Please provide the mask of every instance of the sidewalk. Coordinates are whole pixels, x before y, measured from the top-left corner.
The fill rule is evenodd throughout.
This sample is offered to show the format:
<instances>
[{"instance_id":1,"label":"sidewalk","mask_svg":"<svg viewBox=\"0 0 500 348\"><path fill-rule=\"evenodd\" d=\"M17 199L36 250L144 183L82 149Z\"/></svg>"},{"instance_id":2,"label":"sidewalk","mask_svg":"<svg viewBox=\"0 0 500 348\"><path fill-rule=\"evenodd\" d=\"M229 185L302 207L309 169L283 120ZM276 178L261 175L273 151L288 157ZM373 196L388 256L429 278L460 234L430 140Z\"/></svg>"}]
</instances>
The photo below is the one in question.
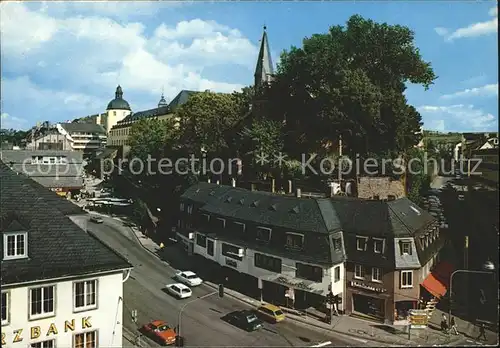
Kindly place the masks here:
<instances>
[{"instance_id":1,"label":"sidewalk","mask_svg":"<svg viewBox=\"0 0 500 348\"><path fill-rule=\"evenodd\" d=\"M411 330L410 340L408 340L407 327L385 325L347 316L335 316L330 324L325 323L313 317L286 308L282 308L286 313L288 319L305 324L316 329L329 331L364 344L371 342L392 346L425 346L438 345L455 346L482 345L487 344L496 346L498 335L493 332L486 330L487 341L477 342L476 339L479 334L479 329L472 324L456 318L460 336L442 333L439 329L442 312L436 308L430 321L429 329ZM137 239L143 247L153 255L161 260L170 264L170 262L161 257L161 248L152 240L144 236L137 228L131 227ZM225 294L241 302L254 307L260 305L260 301L256 300L230 289L226 287ZM183 258L183 262L186 267L196 270L189 258ZM204 284L217 290L218 285L205 280ZM170 250L176 246L165 247L163 252ZM121 221L119 217L114 218Z\"/></svg>"}]
</instances>

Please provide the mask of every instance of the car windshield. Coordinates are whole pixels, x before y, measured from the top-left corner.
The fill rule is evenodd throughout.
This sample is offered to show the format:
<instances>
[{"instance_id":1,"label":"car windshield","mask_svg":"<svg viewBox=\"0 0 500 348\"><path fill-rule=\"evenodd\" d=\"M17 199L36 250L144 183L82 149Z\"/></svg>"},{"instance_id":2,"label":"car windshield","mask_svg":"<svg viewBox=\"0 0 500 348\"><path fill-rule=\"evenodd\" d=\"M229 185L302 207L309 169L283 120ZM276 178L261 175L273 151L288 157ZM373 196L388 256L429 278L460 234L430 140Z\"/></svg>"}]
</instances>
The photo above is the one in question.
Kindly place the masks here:
<instances>
[{"instance_id":1,"label":"car windshield","mask_svg":"<svg viewBox=\"0 0 500 348\"><path fill-rule=\"evenodd\" d=\"M254 315L248 315L247 317L247 321L250 323L256 321L257 319L258 318Z\"/></svg>"},{"instance_id":2,"label":"car windshield","mask_svg":"<svg viewBox=\"0 0 500 348\"><path fill-rule=\"evenodd\" d=\"M188 275L187 278L188 279L194 279L198 278L196 274L190 274L192 275Z\"/></svg>"},{"instance_id":3,"label":"car windshield","mask_svg":"<svg viewBox=\"0 0 500 348\"><path fill-rule=\"evenodd\" d=\"M277 316L279 316L283 315L283 312L281 310L278 310L273 313Z\"/></svg>"},{"instance_id":4,"label":"car windshield","mask_svg":"<svg viewBox=\"0 0 500 348\"><path fill-rule=\"evenodd\" d=\"M188 293L191 291L188 289L182 289L182 292L184 293Z\"/></svg>"},{"instance_id":5,"label":"car windshield","mask_svg":"<svg viewBox=\"0 0 500 348\"><path fill-rule=\"evenodd\" d=\"M165 331L169 330L169 326L167 325L162 325L158 327L158 330L161 331Z\"/></svg>"}]
</instances>

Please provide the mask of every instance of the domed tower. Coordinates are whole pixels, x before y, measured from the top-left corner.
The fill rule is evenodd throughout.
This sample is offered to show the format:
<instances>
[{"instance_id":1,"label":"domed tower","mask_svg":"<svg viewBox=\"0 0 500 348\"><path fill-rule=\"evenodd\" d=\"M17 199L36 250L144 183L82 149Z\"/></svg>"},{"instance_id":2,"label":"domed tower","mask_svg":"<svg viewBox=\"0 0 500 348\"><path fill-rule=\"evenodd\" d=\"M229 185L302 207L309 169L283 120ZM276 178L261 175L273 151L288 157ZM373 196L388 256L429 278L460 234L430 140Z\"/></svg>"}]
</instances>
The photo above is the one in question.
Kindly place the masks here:
<instances>
[{"instance_id":1,"label":"domed tower","mask_svg":"<svg viewBox=\"0 0 500 348\"><path fill-rule=\"evenodd\" d=\"M115 95L115 99L111 100L108 104L107 109L106 130L108 134L112 127L122 120L131 113L131 109L129 103L123 99L123 93L122 89L119 84L116 89Z\"/></svg>"},{"instance_id":2,"label":"domed tower","mask_svg":"<svg viewBox=\"0 0 500 348\"><path fill-rule=\"evenodd\" d=\"M168 104L165 98L164 99L164 95L162 92L161 98L158 104L158 108L164 107L168 106Z\"/></svg>"}]
</instances>

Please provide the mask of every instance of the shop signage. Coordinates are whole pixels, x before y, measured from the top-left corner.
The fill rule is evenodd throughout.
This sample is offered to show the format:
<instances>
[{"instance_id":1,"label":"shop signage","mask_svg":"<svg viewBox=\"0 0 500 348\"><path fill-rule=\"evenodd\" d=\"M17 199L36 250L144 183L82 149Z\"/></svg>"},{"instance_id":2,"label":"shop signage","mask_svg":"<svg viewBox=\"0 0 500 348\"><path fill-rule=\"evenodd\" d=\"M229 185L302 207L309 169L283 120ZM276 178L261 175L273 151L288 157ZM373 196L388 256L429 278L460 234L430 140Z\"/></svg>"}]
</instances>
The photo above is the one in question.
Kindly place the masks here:
<instances>
[{"instance_id":1,"label":"shop signage","mask_svg":"<svg viewBox=\"0 0 500 348\"><path fill-rule=\"evenodd\" d=\"M237 262L231 259L227 258L225 260L226 265L230 266L231 267L237 268Z\"/></svg>"},{"instance_id":2,"label":"shop signage","mask_svg":"<svg viewBox=\"0 0 500 348\"><path fill-rule=\"evenodd\" d=\"M12 331L12 338L8 340L14 343L22 342L25 338L29 337L28 339L32 340L37 339L41 337L48 337L57 336L61 328L56 325L56 323L50 323L48 327L33 326L29 328L29 333L25 332L24 329L16 329ZM65 321L63 328L64 332L74 331L77 325L74 318L69 321ZM91 316L81 318L81 328L83 330L92 327L91 320ZM2 346L7 346L7 336L5 332L2 332ZM80 325L79 324L77 329L80 329Z\"/></svg>"},{"instance_id":3,"label":"shop signage","mask_svg":"<svg viewBox=\"0 0 500 348\"><path fill-rule=\"evenodd\" d=\"M410 310L409 311L409 316L410 328L413 329L422 329L427 327L428 323L428 314L426 310L420 310L412 309Z\"/></svg>"},{"instance_id":4,"label":"shop signage","mask_svg":"<svg viewBox=\"0 0 500 348\"><path fill-rule=\"evenodd\" d=\"M376 287L359 282L354 281L350 281L350 286L356 288L372 291L380 293L384 293L388 291L387 290L383 288Z\"/></svg>"}]
</instances>

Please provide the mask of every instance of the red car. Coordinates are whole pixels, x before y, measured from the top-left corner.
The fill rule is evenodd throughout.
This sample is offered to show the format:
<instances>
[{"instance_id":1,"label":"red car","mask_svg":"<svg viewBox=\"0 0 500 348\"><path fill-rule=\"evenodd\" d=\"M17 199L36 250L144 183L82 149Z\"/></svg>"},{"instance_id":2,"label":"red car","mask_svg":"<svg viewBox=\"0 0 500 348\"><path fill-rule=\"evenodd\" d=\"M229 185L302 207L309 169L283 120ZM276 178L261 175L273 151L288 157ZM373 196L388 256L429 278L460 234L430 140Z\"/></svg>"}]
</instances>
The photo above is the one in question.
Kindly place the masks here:
<instances>
[{"instance_id":1,"label":"red car","mask_svg":"<svg viewBox=\"0 0 500 348\"><path fill-rule=\"evenodd\" d=\"M159 320L154 320L149 323L142 326L141 331L142 332L157 342L163 345L170 345L175 344L176 333L173 328L169 327L165 321Z\"/></svg>"}]
</instances>

